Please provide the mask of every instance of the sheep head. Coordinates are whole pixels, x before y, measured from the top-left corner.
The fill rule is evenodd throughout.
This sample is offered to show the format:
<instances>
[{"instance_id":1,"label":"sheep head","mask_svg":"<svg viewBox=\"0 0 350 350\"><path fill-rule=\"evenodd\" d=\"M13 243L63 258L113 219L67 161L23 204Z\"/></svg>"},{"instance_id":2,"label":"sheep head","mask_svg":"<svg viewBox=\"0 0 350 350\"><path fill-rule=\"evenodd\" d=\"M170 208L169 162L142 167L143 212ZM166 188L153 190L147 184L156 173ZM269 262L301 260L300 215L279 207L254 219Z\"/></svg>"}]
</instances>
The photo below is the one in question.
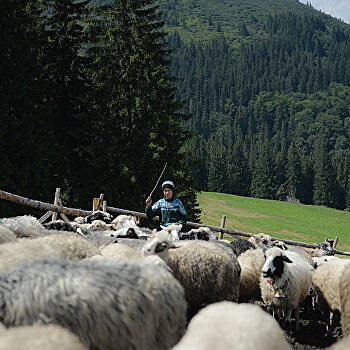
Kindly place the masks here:
<instances>
[{"instance_id":1,"label":"sheep head","mask_svg":"<svg viewBox=\"0 0 350 350\"><path fill-rule=\"evenodd\" d=\"M284 263L292 263L292 262L284 253L281 249L277 248L270 248L272 249L268 249L265 253L265 263L262 268L262 273L263 277L268 278L281 277L283 273L284 269Z\"/></svg>"}]
</instances>

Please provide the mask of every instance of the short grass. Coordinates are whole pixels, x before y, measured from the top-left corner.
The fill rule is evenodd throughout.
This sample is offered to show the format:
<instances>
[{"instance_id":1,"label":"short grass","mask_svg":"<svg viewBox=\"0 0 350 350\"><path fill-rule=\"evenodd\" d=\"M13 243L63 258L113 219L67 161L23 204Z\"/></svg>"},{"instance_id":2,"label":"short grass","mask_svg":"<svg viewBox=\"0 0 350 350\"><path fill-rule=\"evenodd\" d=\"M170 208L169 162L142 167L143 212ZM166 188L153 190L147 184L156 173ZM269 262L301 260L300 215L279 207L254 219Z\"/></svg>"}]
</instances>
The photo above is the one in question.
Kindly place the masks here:
<instances>
[{"instance_id":1,"label":"short grass","mask_svg":"<svg viewBox=\"0 0 350 350\"><path fill-rule=\"evenodd\" d=\"M220 227L223 214L226 215L226 222L225 227L231 229L244 232L253 233L264 232L274 237L310 243L319 243L328 238L334 239L335 237L339 237L337 249L344 251L350 251L350 212L342 211L324 207L297 204L271 200L258 199L218 193L208 192L199 192L198 197L199 206L202 210L201 220L203 224L211 225Z\"/></svg>"}]
</instances>

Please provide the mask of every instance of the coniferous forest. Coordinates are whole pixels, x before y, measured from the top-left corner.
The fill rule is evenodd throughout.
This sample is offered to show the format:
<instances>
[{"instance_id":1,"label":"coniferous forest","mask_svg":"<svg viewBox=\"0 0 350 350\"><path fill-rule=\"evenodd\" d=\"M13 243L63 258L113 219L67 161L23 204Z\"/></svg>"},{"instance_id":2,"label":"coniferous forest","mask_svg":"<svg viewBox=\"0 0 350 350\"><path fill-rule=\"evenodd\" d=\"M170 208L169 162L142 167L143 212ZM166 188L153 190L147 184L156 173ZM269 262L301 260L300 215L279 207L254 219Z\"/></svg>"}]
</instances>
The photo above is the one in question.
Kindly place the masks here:
<instances>
[{"instance_id":1,"label":"coniferous forest","mask_svg":"<svg viewBox=\"0 0 350 350\"><path fill-rule=\"evenodd\" d=\"M187 100L185 111L193 116L187 123L188 129L197 131L195 137L185 144L193 159L192 171L198 189L269 199L288 200L343 209L350 208L349 128L350 116L350 26L296 1L284 1L284 7L263 15L260 1L237 2L233 1L217 2L234 7L233 13L244 13L245 17L240 20L228 11L223 11L215 23L208 1L207 16L200 17L201 25L193 20L193 12L201 0L189 2L184 19L179 16L179 2L162 3L165 18L169 20L170 40L173 72L182 78L178 84L178 96ZM194 34L199 27L212 28L218 35L199 37ZM231 15L232 19L231 32L227 29L227 19Z\"/></svg>"},{"instance_id":2,"label":"coniferous forest","mask_svg":"<svg viewBox=\"0 0 350 350\"><path fill-rule=\"evenodd\" d=\"M175 181L177 194L184 203L191 221L198 221L199 210L195 190L215 191L260 198L299 201L306 204L324 205L340 209L350 209L350 26L295 0L189 0L121 0L105 1L39 0L8 0L1 5L0 102L0 148L2 163L0 175L0 189L51 203L56 186L62 188L64 201L73 207L91 208L91 198L102 193L113 206L134 210L143 210L144 202L167 161L166 175ZM1 201L0 216L14 216L18 207ZM154 196L162 195L158 188Z\"/></svg>"}]
</instances>

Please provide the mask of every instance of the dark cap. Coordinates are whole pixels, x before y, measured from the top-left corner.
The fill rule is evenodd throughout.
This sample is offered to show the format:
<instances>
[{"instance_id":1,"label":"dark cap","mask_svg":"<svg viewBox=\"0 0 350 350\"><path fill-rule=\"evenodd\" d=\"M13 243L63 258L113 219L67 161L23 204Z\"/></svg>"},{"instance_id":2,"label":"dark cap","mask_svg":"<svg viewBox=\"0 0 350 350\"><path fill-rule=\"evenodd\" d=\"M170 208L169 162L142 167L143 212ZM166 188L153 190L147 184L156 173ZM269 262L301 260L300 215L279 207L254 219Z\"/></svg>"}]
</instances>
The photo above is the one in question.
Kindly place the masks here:
<instances>
[{"instance_id":1,"label":"dark cap","mask_svg":"<svg viewBox=\"0 0 350 350\"><path fill-rule=\"evenodd\" d=\"M174 193L174 187L175 189L174 183L172 181L166 180L168 181L163 182L162 186L162 190L166 189L164 188L168 188L171 189Z\"/></svg>"}]
</instances>

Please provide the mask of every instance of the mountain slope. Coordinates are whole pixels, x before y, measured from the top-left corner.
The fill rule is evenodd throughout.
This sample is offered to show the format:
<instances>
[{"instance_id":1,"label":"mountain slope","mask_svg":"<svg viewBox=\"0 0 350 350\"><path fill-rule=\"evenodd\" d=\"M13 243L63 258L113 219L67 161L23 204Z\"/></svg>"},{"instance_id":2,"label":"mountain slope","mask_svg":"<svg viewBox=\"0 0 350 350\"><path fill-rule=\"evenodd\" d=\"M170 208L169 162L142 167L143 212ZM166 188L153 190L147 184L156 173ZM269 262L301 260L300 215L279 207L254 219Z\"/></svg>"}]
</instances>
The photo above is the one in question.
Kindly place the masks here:
<instances>
[{"instance_id":1,"label":"mountain slope","mask_svg":"<svg viewBox=\"0 0 350 350\"><path fill-rule=\"evenodd\" d=\"M327 24L338 24L346 26L347 25L330 16L322 13L316 10L310 5L305 5L296 0L156 0L164 14L164 18L166 25L165 29L169 32L178 31L182 40L186 42L192 41L207 41L222 34L233 47L237 47L241 42L248 41L259 38L266 38L266 34L263 27L264 17L269 14L288 11L298 15L319 15Z\"/></svg>"},{"instance_id":2,"label":"mountain slope","mask_svg":"<svg viewBox=\"0 0 350 350\"><path fill-rule=\"evenodd\" d=\"M159 4L164 13L172 56L172 73L181 78L178 87L178 97L188 102L184 110L194 115L187 127L198 131L197 136L187 146L193 154L191 161L198 188L202 190L284 200L287 196L300 199L303 203L327 205L343 209L350 206L350 137L347 117L350 111L337 96L347 96L350 85L350 26L341 21L294 0L248 0L244 1L226 0L187 0L169 1L159 0ZM293 152L296 146L296 161L287 158L287 151ZM323 157L323 163L319 163L319 154L327 152L331 158ZM296 171L297 178L290 175L290 171ZM328 126L336 125L336 133ZM296 113L300 118L300 122L295 122Z\"/></svg>"}]
</instances>

